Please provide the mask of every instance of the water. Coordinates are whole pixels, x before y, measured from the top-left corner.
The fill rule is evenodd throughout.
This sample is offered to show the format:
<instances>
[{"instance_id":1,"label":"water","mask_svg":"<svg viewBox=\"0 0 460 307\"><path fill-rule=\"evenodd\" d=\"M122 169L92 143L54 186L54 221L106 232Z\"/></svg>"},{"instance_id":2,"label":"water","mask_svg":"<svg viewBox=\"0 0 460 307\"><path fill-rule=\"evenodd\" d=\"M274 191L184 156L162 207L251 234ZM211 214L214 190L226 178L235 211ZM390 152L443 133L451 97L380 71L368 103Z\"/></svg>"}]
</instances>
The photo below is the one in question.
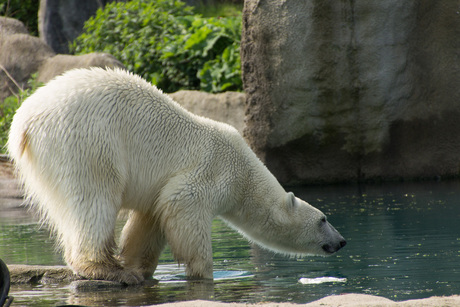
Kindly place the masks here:
<instances>
[{"instance_id":1,"label":"water","mask_svg":"<svg viewBox=\"0 0 460 307\"><path fill-rule=\"evenodd\" d=\"M204 299L228 302L282 302L305 303L333 294L360 293L384 296L397 301L441 295L460 294L460 181L409 183L357 186L300 187L291 189L298 195L326 213L330 221L348 241L347 246L333 257L309 257L296 259L274 254L253 246L218 219L213 223L213 242L215 279L214 283L200 282L184 282L184 268L173 261L169 249L164 252L160 265L154 277L160 280L157 286L131 288L84 293L76 292L67 287L35 285L12 286L10 293L15 297L14 305L43 306L53 306L61 304L128 306L153 304L194 299ZM28 217L7 219L0 216L0 257L7 263L52 265L63 264L61 257L56 253L45 229L40 229L35 221Z\"/></svg>"}]
</instances>

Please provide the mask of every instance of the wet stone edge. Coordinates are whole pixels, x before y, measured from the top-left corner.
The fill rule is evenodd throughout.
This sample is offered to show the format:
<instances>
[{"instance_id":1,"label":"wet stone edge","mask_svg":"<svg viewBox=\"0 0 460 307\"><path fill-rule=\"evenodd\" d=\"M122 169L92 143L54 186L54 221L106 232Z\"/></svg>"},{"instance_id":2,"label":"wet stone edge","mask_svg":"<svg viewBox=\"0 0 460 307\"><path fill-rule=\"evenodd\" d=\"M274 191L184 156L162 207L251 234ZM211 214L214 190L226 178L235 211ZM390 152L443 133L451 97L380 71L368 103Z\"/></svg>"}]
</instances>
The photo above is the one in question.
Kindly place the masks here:
<instances>
[{"instance_id":1,"label":"wet stone edge","mask_svg":"<svg viewBox=\"0 0 460 307\"><path fill-rule=\"evenodd\" d=\"M65 266L48 266L26 265L7 265L10 272L10 281L12 285L27 284L32 284L53 285L58 284L64 286L68 285L71 290L80 292L84 292L115 289L114 290L127 287L126 285L118 282L99 280L90 280L84 279L76 274L69 268ZM153 286L159 283L155 279L146 281L139 286Z\"/></svg>"}]
</instances>

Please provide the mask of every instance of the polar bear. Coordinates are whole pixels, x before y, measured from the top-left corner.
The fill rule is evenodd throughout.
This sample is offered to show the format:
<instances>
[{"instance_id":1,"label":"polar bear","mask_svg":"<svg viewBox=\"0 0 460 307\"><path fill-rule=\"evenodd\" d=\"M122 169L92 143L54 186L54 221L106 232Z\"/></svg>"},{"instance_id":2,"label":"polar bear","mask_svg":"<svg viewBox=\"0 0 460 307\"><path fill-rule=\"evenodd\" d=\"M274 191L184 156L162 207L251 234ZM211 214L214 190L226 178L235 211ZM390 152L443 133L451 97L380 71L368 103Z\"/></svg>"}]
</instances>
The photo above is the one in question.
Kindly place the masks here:
<instances>
[{"instance_id":1,"label":"polar bear","mask_svg":"<svg viewBox=\"0 0 460 307\"><path fill-rule=\"evenodd\" d=\"M328 255L334 253L346 244L344 238L328 223L324 214L284 189L251 150L235 128L188 112L161 91L139 77L123 70L94 68L71 70L40 88L21 105L14 117L9 135L8 150L14 162L30 203L35 205L56 234L68 265L78 274L85 278L111 280L129 284L136 284L153 275L164 247L168 243L175 258L185 265L188 278L213 279L213 268L211 242L211 224L213 219L219 216L250 239L269 249L288 254L302 255L307 254ZM127 209L130 213L121 235L119 250L115 242L114 233L117 216L121 209Z\"/></svg>"}]
</instances>

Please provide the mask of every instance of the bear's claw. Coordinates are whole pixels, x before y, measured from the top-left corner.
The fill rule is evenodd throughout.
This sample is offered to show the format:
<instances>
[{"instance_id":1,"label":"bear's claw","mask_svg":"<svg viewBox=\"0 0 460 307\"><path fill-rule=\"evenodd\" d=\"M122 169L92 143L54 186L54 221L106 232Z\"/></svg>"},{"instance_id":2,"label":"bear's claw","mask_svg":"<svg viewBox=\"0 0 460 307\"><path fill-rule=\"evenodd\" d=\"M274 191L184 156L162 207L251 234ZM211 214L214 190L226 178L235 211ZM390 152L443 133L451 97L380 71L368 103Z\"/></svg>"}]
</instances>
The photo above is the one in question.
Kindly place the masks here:
<instances>
[{"instance_id":1,"label":"bear's claw","mask_svg":"<svg viewBox=\"0 0 460 307\"><path fill-rule=\"evenodd\" d=\"M95 280L104 280L118 282L127 285L136 285L142 283L144 280L143 276L138 272L133 270L125 269L121 267L116 266L116 267L99 264L92 263L84 268L80 267L75 269L78 274L84 278Z\"/></svg>"}]
</instances>

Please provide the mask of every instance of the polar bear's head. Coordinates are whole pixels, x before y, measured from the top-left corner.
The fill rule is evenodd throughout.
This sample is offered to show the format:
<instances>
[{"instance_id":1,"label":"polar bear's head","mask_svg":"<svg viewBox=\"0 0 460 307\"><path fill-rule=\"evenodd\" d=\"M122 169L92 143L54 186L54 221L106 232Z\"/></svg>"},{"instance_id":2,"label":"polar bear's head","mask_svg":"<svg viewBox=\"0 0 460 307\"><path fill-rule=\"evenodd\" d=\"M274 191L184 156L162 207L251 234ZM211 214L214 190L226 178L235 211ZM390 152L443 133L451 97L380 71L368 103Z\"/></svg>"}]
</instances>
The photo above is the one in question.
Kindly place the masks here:
<instances>
[{"instance_id":1,"label":"polar bear's head","mask_svg":"<svg viewBox=\"0 0 460 307\"><path fill-rule=\"evenodd\" d=\"M301 199L296 197L290 191L287 195L285 205L281 207L276 215L280 216L277 222L280 225L284 223L284 228L290 231L291 235L285 238L282 234L279 239L274 233L272 239L262 243L269 248L295 254L331 255L346 245L346 241L334 227L328 222L326 217L322 212Z\"/></svg>"},{"instance_id":2,"label":"polar bear's head","mask_svg":"<svg viewBox=\"0 0 460 307\"><path fill-rule=\"evenodd\" d=\"M325 215L319 210L300 199L295 197L293 193L284 193L284 198L275 202L254 210L254 206L249 214L247 211L239 213L238 221L233 218L223 217L229 222L235 226L240 232L250 240L255 242L264 247L280 253L299 256L304 255L321 255L325 256L333 254L346 245L346 241L340 234L327 220ZM244 222L245 218L249 219Z\"/></svg>"}]
</instances>

